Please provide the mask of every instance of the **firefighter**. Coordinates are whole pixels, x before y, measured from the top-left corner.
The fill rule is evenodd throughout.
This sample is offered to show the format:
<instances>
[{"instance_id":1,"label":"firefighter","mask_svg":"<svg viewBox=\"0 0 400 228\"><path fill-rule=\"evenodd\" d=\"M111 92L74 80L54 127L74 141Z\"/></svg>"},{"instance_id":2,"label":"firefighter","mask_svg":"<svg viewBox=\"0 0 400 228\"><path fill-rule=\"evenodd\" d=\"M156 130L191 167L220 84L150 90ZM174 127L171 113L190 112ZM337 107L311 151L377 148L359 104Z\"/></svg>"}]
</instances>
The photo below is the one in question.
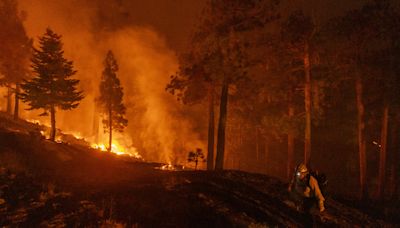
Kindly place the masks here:
<instances>
[{"instance_id":1,"label":"firefighter","mask_svg":"<svg viewBox=\"0 0 400 228\"><path fill-rule=\"evenodd\" d=\"M289 193L291 197L294 201L298 210L301 208L307 213L310 213L312 208L316 205L318 206L320 212L323 212L325 210L324 203L325 199L321 192L317 179L310 175L308 168L305 164L301 163L296 167L295 172L291 181L288 188Z\"/></svg>"}]
</instances>

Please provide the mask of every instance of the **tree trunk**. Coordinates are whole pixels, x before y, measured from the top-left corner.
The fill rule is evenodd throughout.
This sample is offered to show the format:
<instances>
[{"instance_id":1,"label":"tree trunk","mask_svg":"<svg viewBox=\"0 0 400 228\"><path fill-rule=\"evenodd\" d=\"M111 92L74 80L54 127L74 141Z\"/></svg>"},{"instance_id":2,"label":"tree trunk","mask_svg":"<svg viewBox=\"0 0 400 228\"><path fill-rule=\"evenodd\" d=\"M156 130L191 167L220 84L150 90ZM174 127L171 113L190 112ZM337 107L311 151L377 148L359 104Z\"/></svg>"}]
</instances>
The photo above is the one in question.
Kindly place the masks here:
<instances>
[{"instance_id":1,"label":"tree trunk","mask_svg":"<svg viewBox=\"0 0 400 228\"><path fill-rule=\"evenodd\" d=\"M310 63L309 44L306 42L304 49L304 61L305 83L304 91L305 97L305 111L306 115L305 126L305 131L304 152L304 163L308 165L309 165L311 153L311 67Z\"/></svg>"},{"instance_id":2,"label":"tree trunk","mask_svg":"<svg viewBox=\"0 0 400 228\"><path fill-rule=\"evenodd\" d=\"M356 92L357 112L358 137L359 162L360 176L360 197L364 200L367 196L366 173L367 170L366 165L366 149L365 132L364 111L365 113L364 106L362 99L363 93L363 88L361 76L359 72L356 72L355 88Z\"/></svg>"},{"instance_id":3,"label":"tree trunk","mask_svg":"<svg viewBox=\"0 0 400 228\"><path fill-rule=\"evenodd\" d=\"M256 138L255 136L256 144L256 161L258 165L258 163L260 158L259 143L259 131L257 125L255 130Z\"/></svg>"},{"instance_id":4,"label":"tree trunk","mask_svg":"<svg viewBox=\"0 0 400 228\"><path fill-rule=\"evenodd\" d=\"M399 174L398 162L393 160L390 169L390 178L389 176L390 184L390 190L389 199L392 201L396 201L400 199L400 195L398 195L398 172Z\"/></svg>"},{"instance_id":5,"label":"tree trunk","mask_svg":"<svg viewBox=\"0 0 400 228\"><path fill-rule=\"evenodd\" d=\"M16 83L15 94L14 116L14 120L17 120L19 117L19 98L20 88L20 84L18 83Z\"/></svg>"},{"instance_id":6,"label":"tree trunk","mask_svg":"<svg viewBox=\"0 0 400 228\"><path fill-rule=\"evenodd\" d=\"M396 122L396 117L394 117L395 121L391 127L390 136L390 147L389 151L391 152L389 162L390 160L389 188L388 190L389 194L389 198L392 200L396 200L398 176L397 174L398 174L400 170L398 170L399 166L399 164L398 160L400 159L398 150L399 151L400 149L399 144L400 138L398 137L399 129L399 124L397 120ZM398 108L397 110L397 114L399 112Z\"/></svg>"},{"instance_id":7,"label":"tree trunk","mask_svg":"<svg viewBox=\"0 0 400 228\"><path fill-rule=\"evenodd\" d=\"M389 107L387 103L385 103L384 108L382 120L381 133L381 140L380 144L381 144L380 150L379 165L379 171L378 190L378 199L382 200L384 196L385 187L386 165L387 144L388 126Z\"/></svg>"},{"instance_id":8,"label":"tree trunk","mask_svg":"<svg viewBox=\"0 0 400 228\"><path fill-rule=\"evenodd\" d=\"M270 142L268 136L265 139L264 144L265 142L264 147L264 154L265 158L264 159L265 163L268 164L270 156L269 150L270 148L269 149L270 144L269 146ZM267 164L266 169L267 173L270 171L270 167Z\"/></svg>"},{"instance_id":9,"label":"tree trunk","mask_svg":"<svg viewBox=\"0 0 400 228\"><path fill-rule=\"evenodd\" d=\"M215 170L223 170L224 157L225 137L225 132L227 116L228 91L229 88L227 76L224 76L224 79L221 93L220 112L218 128L217 149Z\"/></svg>"},{"instance_id":10,"label":"tree trunk","mask_svg":"<svg viewBox=\"0 0 400 228\"><path fill-rule=\"evenodd\" d=\"M55 109L55 106L53 105L52 104L50 109L51 119L51 128L50 139L51 141L55 141L56 131L56 126L55 111L56 113Z\"/></svg>"},{"instance_id":11,"label":"tree trunk","mask_svg":"<svg viewBox=\"0 0 400 228\"><path fill-rule=\"evenodd\" d=\"M293 129L289 129L287 137L288 156L287 169L287 179L290 181L292 177L293 173L292 175L294 164L294 134ZM288 116L290 121L292 121L294 116L293 94L293 91L292 88L289 92L288 107Z\"/></svg>"},{"instance_id":12,"label":"tree trunk","mask_svg":"<svg viewBox=\"0 0 400 228\"><path fill-rule=\"evenodd\" d=\"M12 104L12 99L11 101L12 95L12 91L11 87L7 87L7 110L6 108L7 114L11 115L12 111L11 112L12 107L11 102Z\"/></svg>"},{"instance_id":13,"label":"tree trunk","mask_svg":"<svg viewBox=\"0 0 400 228\"><path fill-rule=\"evenodd\" d=\"M208 145L207 164L207 170L213 170L214 168L214 131L215 127L214 122L214 89L212 83L210 83L209 92L209 118L208 137Z\"/></svg>"},{"instance_id":14,"label":"tree trunk","mask_svg":"<svg viewBox=\"0 0 400 228\"><path fill-rule=\"evenodd\" d=\"M112 149L112 109L110 104L109 106L109 117L108 115L109 119L109 144L108 151L109 153Z\"/></svg>"},{"instance_id":15,"label":"tree trunk","mask_svg":"<svg viewBox=\"0 0 400 228\"><path fill-rule=\"evenodd\" d=\"M99 113L98 106L96 101L94 101L94 106L93 119L92 134L94 137L94 141L97 145L99 142Z\"/></svg>"},{"instance_id":16,"label":"tree trunk","mask_svg":"<svg viewBox=\"0 0 400 228\"><path fill-rule=\"evenodd\" d=\"M265 137L264 144L264 157L265 157L264 159L267 164L268 162L269 157L270 159L269 152L269 142L270 144L269 139L268 137Z\"/></svg>"}]
</instances>

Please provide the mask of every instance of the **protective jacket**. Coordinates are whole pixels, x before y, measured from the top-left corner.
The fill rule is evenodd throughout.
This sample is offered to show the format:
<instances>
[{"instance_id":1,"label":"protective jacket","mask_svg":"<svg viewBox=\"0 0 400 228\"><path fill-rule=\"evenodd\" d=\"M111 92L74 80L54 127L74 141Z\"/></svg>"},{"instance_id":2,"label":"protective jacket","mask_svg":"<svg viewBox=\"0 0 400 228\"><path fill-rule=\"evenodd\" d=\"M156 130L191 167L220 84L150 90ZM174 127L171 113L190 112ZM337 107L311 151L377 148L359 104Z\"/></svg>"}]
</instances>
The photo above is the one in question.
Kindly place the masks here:
<instances>
[{"instance_id":1,"label":"protective jacket","mask_svg":"<svg viewBox=\"0 0 400 228\"><path fill-rule=\"evenodd\" d=\"M295 178L293 179L289 188L290 190L299 196L305 198L310 198L315 197L316 201L317 200L320 211L322 211L326 208L324 208L324 203L325 199L321 192L319 187L318 182L312 175L308 174L308 176L302 180Z\"/></svg>"}]
</instances>

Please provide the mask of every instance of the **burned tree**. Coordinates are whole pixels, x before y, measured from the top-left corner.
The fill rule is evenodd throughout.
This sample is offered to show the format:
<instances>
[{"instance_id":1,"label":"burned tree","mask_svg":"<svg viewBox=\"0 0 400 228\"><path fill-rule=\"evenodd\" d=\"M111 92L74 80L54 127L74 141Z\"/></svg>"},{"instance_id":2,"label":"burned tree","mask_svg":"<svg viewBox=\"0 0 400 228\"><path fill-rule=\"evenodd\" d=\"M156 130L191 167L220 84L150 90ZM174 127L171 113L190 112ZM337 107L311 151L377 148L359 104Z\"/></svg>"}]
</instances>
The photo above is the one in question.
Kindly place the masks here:
<instances>
[{"instance_id":1,"label":"burned tree","mask_svg":"<svg viewBox=\"0 0 400 228\"><path fill-rule=\"evenodd\" d=\"M116 73L118 70L118 65L112 52L109 50L104 61L104 67L100 84L100 96L98 97L98 101L102 109L103 117L104 131L109 133L109 144L108 151L111 151L112 145L112 131L115 130L122 132L127 125L128 121L124 116L126 112L126 108L122 102L123 96L123 89L120 84L120 80L118 78Z\"/></svg>"},{"instance_id":2,"label":"burned tree","mask_svg":"<svg viewBox=\"0 0 400 228\"><path fill-rule=\"evenodd\" d=\"M77 85L79 84L79 80L70 78L77 72L73 68L73 62L64 58L64 52L62 48L61 35L56 34L49 27L43 36L39 37L39 49L33 48L32 67L33 71L36 76L30 80L24 80L24 82L21 86L23 90L21 97L22 101L27 103L30 107L29 110L38 109L44 109L44 112L40 115L47 115L50 111L51 119L51 129L50 140L54 141L56 132L56 120L55 118L56 108L59 108L63 110L70 110L75 108L79 105L79 101L83 99L82 91L77 91Z\"/></svg>"}]
</instances>

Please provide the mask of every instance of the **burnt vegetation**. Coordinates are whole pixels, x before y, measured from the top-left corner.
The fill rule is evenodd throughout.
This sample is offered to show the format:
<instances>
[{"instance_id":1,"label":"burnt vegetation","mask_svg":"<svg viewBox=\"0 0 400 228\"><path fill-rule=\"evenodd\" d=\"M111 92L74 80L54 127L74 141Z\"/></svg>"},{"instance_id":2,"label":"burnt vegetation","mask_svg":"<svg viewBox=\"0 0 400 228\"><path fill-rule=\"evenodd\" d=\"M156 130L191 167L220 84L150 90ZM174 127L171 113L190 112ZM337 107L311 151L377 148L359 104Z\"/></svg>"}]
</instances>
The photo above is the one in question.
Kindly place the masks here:
<instances>
[{"instance_id":1,"label":"burnt vegetation","mask_svg":"<svg viewBox=\"0 0 400 228\"><path fill-rule=\"evenodd\" d=\"M5 226L66 226L159 227L167 226L176 227L266 227L271 226L302 227L305 221L304 215L296 210L288 200L286 189L288 184L276 178L264 175L231 170L220 172L186 170L180 171L172 169L164 170L159 169L162 164L145 162L107 152L100 152L87 146L66 140L61 143L51 141L32 133L38 129L36 125L22 120L16 121L4 114L0 115L0 182L0 225ZM388 226L396 224L396 220L389 220L387 216L367 207L355 208L360 203L328 198L326 204L330 215L314 215L315 225L329 227L362 225L371 226ZM392 207L388 212L395 213Z\"/></svg>"},{"instance_id":2,"label":"burnt vegetation","mask_svg":"<svg viewBox=\"0 0 400 228\"><path fill-rule=\"evenodd\" d=\"M85 98L73 62L64 57L62 36L49 28L38 39L38 45L27 35L23 23L27 16L25 12L18 12L17 0L1 0L0 6L0 85L6 93L0 116L0 226L47 226L208 227L258 227L268 226L301 227L306 223L304 215L288 200L287 187L296 163L302 162L326 175L329 184L325 186L327 213L312 215L315 226L373 226L398 226L400 209L400 101L400 11L398 2L387 0L371 0L356 8L331 18L318 18L314 11L292 1L268 0L209 0L189 39L190 44L178 57L179 68L165 86L165 96L173 96L185 107L198 107L190 119L198 125L200 140L208 148L199 148L192 152L172 151L171 157L159 156L174 162L180 159L194 164L194 168L184 168L183 164L159 164L128 156L118 156L112 153L113 132L122 133L128 124L127 108L135 108L132 100L125 107L123 85L118 76L119 66L112 50L106 53L98 86L99 90L94 102L102 116L104 131L109 133L107 153L91 148L88 142L63 133L56 126L56 113L76 109ZM25 113L39 108L43 115L50 115L51 128L20 119L22 106ZM131 123L143 127L133 133L139 148L149 142L140 142L141 130L150 127L130 119ZM144 108L135 112L135 117L149 111ZM183 145L187 142L169 142L173 145ZM50 131L49 141L44 135L45 130ZM150 81L147 90L152 91L153 85ZM57 135L63 139L56 142Z\"/></svg>"}]
</instances>

